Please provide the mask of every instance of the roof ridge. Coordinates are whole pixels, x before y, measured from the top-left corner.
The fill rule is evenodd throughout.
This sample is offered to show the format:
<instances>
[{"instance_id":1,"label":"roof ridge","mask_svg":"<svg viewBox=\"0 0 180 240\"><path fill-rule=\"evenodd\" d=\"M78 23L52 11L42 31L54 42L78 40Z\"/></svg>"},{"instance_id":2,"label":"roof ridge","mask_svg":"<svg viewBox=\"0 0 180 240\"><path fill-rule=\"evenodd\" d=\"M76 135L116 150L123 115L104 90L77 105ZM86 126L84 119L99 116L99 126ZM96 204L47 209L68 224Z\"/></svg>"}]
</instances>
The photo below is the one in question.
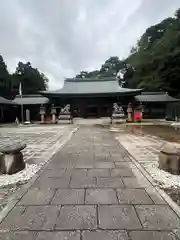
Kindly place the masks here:
<instances>
[{"instance_id":1,"label":"roof ridge","mask_svg":"<svg viewBox=\"0 0 180 240\"><path fill-rule=\"evenodd\" d=\"M117 81L119 80L115 77L110 77L112 78L106 77L102 78L66 78L64 82L94 82L109 81Z\"/></svg>"}]
</instances>

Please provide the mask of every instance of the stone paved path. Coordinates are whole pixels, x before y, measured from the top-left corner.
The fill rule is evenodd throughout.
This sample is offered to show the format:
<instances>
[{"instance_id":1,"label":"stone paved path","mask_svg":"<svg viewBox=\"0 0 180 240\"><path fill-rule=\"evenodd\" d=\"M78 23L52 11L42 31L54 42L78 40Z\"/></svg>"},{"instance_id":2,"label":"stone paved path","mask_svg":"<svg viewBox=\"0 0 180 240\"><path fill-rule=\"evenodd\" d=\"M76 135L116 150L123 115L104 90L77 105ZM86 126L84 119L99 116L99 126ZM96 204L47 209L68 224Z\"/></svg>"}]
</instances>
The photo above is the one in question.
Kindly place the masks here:
<instances>
[{"instance_id":1,"label":"stone paved path","mask_svg":"<svg viewBox=\"0 0 180 240\"><path fill-rule=\"evenodd\" d=\"M115 139L113 134L106 129L87 127L81 127L71 139L47 167L29 190L18 203L0 225L0 239L7 240L32 240L94 240L176 240L180 234L180 220L177 216L152 187L148 181L135 166L131 161L126 152Z\"/></svg>"}]
</instances>

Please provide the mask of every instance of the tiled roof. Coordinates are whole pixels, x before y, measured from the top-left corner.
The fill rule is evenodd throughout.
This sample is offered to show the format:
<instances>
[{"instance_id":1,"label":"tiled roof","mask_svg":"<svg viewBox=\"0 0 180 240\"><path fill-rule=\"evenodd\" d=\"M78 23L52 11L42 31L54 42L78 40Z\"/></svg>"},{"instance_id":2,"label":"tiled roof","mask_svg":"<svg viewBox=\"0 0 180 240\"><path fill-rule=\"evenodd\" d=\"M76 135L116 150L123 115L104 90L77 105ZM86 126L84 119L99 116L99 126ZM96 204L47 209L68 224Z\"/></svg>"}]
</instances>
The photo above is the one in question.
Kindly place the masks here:
<instances>
[{"instance_id":1,"label":"tiled roof","mask_svg":"<svg viewBox=\"0 0 180 240\"><path fill-rule=\"evenodd\" d=\"M118 81L116 78L88 79L81 79L74 78L70 79L66 79L64 83L64 85L61 89L54 91L50 91L42 92L43 95L49 94L56 95L60 94L61 95L70 94L74 95L79 94L83 95L84 94L102 94L117 93L121 93L121 94L141 92L141 90L139 89L133 89L123 88L119 86Z\"/></svg>"},{"instance_id":2,"label":"tiled roof","mask_svg":"<svg viewBox=\"0 0 180 240\"><path fill-rule=\"evenodd\" d=\"M176 102L180 101L179 99L176 99L168 95L168 93L164 92L144 92L140 95L135 96L135 99L140 102L162 102L160 103L165 102Z\"/></svg>"},{"instance_id":3,"label":"tiled roof","mask_svg":"<svg viewBox=\"0 0 180 240\"><path fill-rule=\"evenodd\" d=\"M33 105L38 104L36 105L47 104L49 101L49 99L40 95L23 95L22 97L18 95L13 101L14 102L18 104L19 105L23 104L24 105Z\"/></svg>"},{"instance_id":4,"label":"tiled roof","mask_svg":"<svg viewBox=\"0 0 180 240\"><path fill-rule=\"evenodd\" d=\"M14 102L5 98L1 97L0 98L0 104L7 105L12 104L10 105L14 104Z\"/></svg>"}]
</instances>

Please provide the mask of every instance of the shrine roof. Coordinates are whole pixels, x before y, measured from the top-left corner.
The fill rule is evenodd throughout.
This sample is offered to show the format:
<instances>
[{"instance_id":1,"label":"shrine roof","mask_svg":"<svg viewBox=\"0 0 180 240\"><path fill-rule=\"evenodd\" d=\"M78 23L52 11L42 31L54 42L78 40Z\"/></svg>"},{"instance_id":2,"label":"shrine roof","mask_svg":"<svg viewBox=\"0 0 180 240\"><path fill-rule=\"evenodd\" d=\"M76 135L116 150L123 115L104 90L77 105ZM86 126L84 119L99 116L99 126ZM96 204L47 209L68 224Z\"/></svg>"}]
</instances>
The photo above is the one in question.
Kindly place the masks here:
<instances>
[{"instance_id":1,"label":"shrine roof","mask_svg":"<svg viewBox=\"0 0 180 240\"><path fill-rule=\"evenodd\" d=\"M9 100L3 97L0 97L0 104L3 105L13 105L14 104L12 100Z\"/></svg>"},{"instance_id":2,"label":"shrine roof","mask_svg":"<svg viewBox=\"0 0 180 240\"><path fill-rule=\"evenodd\" d=\"M137 94L141 92L143 90L139 89L131 89L120 87L120 86L117 79L115 78L108 78L88 79L68 78L69 79L65 79L63 87L61 89L54 91L47 91L41 92L44 96L49 95L81 95L85 94L83 95L91 94L89 95L98 94L111 94L115 93L124 94L133 93Z\"/></svg>"},{"instance_id":3,"label":"shrine roof","mask_svg":"<svg viewBox=\"0 0 180 240\"><path fill-rule=\"evenodd\" d=\"M12 101L15 103L19 105L23 104L24 105L33 105L37 104L38 105L47 104L49 101L49 99L40 95L34 95L28 94L30 95L23 95L22 97L19 95L15 96L17 97Z\"/></svg>"},{"instance_id":4,"label":"shrine roof","mask_svg":"<svg viewBox=\"0 0 180 240\"><path fill-rule=\"evenodd\" d=\"M161 103L176 102L180 101L180 100L172 97L167 94L169 93L163 92L144 92L140 95L135 96L135 99L140 102L157 102Z\"/></svg>"}]
</instances>

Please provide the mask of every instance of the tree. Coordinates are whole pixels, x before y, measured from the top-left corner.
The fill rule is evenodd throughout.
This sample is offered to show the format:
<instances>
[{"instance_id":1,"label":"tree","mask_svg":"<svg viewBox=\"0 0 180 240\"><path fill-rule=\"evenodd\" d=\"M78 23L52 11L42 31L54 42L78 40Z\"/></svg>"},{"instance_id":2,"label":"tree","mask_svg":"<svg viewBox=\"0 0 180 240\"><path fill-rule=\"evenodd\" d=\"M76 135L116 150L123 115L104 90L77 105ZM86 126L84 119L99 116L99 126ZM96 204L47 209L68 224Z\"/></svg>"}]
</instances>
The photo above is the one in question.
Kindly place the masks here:
<instances>
[{"instance_id":1,"label":"tree","mask_svg":"<svg viewBox=\"0 0 180 240\"><path fill-rule=\"evenodd\" d=\"M102 66L100 70L100 73L105 75L106 76L117 76L117 74L119 71L119 70L124 68L124 64L122 60L121 62L119 59L119 57L115 56L116 57L111 57L107 60L105 62Z\"/></svg>"},{"instance_id":2,"label":"tree","mask_svg":"<svg viewBox=\"0 0 180 240\"><path fill-rule=\"evenodd\" d=\"M7 68L7 67L4 61L2 56L0 54L0 96L7 97L9 97L11 90L11 76L8 71Z\"/></svg>"},{"instance_id":3,"label":"tree","mask_svg":"<svg viewBox=\"0 0 180 240\"><path fill-rule=\"evenodd\" d=\"M30 62L25 63L19 62L15 72L13 75L16 89L17 91L17 84L18 86L21 81L22 85L22 88L23 94L33 94L38 92L39 91L43 91L47 89L48 81L47 77L42 73L40 73L38 69L32 67Z\"/></svg>"},{"instance_id":4,"label":"tree","mask_svg":"<svg viewBox=\"0 0 180 240\"><path fill-rule=\"evenodd\" d=\"M125 59L126 64L129 64L131 67L127 69L127 70L124 76L125 80L125 86L136 88L144 88L145 90L152 91L162 89L169 92L173 96L179 96L180 94L179 73L180 75L180 59L179 55L180 49L180 9L176 11L175 17L166 18L161 22L155 25L148 28L142 36L139 41L138 46L138 51L131 53L127 59Z\"/></svg>"},{"instance_id":5,"label":"tree","mask_svg":"<svg viewBox=\"0 0 180 240\"><path fill-rule=\"evenodd\" d=\"M76 78L83 78L81 79L86 78L88 77L88 72L86 71L81 71L80 73L76 75Z\"/></svg>"},{"instance_id":6,"label":"tree","mask_svg":"<svg viewBox=\"0 0 180 240\"><path fill-rule=\"evenodd\" d=\"M175 17L178 19L180 19L180 7L175 13Z\"/></svg>"}]
</instances>

